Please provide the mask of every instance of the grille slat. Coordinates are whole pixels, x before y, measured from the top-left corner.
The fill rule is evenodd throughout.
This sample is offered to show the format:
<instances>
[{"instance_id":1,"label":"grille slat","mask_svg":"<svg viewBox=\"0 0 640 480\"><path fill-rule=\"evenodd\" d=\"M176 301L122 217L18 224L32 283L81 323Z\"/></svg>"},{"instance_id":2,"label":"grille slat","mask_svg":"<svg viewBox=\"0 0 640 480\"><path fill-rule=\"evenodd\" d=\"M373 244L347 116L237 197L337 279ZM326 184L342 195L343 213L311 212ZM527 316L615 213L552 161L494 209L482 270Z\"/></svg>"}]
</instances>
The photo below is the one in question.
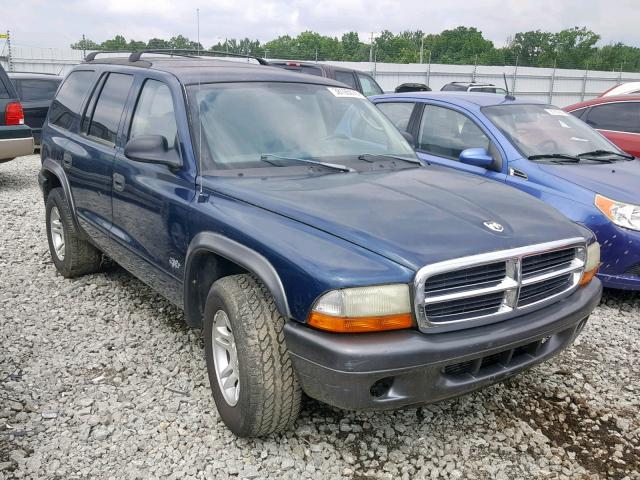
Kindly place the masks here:
<instances>
[{"instance_id":1,"label":"grille slat","mask_svg":"<svg viewBox=\"0 0 640 480\"><path fill-rule=\"evenodd\" d=\"M452 265L451 270L443 268L433 268L434 275L426 275L422 283L418 282L420 290L416 294L416 306L420 309L418 317L426 320L419 323L421 327L430 327L500 315L503 319L512 311L539 303L570 290L577 285L583 266L584 247L579 238L568 241L553 242L539 245L539 251L535 247L517 249L487 254L488 262L460 267L462 262L458 260L442 263ZM468 257L477 261L482 256Z\"/></svg>"},{"instance_id":2,"label":"grille slat","mask_svg":"<svg viewBox=\"0 0 640 480\"><path fill-rule=\"evenodd\" d=\"M557 251L526 257L522 260L522 274L524 278L538 274L545 270L562 268L571 262L575 257L575 248Z\"/></svg>"},{"instance_id":3,"label":"grille slat","mask_svg":"<svg viewBox=\"0 0 640 480\"><path fill-rule=\"evenodd\" d=\"M427 314L431 317L439 317L453 315L487 309L497 309L501 306L504 296L503 292L496 293L480 296L427 305L425 309Z\"/></svg>"},{"instance_id":4,"label":"grille slat","mask_svg":"<svg viewBox=\"0 0 640 480\"><path fill-rule=\"evenodd\" d=\"M433 276L425 284L425 292L434 292L440 290L458 288L463 288L473 286L500 282L505 277L506 271L505 261L492 264L484 265L445 273Z\"/></svg>"}]
</instances>

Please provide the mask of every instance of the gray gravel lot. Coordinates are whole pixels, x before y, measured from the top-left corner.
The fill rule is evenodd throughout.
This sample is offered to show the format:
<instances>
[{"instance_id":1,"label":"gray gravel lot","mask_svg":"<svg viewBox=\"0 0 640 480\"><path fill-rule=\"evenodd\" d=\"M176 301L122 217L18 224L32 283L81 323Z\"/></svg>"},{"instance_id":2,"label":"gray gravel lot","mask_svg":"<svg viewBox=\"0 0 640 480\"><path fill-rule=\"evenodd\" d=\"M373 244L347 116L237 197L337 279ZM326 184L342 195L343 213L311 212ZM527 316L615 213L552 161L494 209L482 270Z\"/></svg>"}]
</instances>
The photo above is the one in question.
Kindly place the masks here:
<instances>
[{"instance_id":1,"label":"gray gravel lot","mask_svg":"<svg viewBox=\"0 0 640 480\"><path fill-rule=\"evenodd\" d=\"M216 412L206 376L200 332L185 327L180 312L118 266L111 266L103 273L68 281L57 275L47 249L43 205L36 179L40 159L34 155L0 165L0 480L12 478L102 479L173 478L398 478L503 479L556 478L640 478L640 294L608 292L575 346L555 359L505 383L462 398L425 407L385 413L347 413L308 400L294 431L260 440L236 439L223 425Z\"/></svg>"}]
</instances>

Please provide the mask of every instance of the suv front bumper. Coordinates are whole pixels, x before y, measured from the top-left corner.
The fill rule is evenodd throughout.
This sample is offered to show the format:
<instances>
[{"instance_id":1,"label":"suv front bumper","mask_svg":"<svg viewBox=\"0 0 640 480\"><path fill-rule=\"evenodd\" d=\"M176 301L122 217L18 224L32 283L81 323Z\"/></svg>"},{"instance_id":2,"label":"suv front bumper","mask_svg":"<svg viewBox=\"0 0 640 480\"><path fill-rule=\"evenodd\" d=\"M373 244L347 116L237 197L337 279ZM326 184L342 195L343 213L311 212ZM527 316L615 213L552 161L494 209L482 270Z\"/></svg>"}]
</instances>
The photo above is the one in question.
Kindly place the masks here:
<instances>
[{"instance_id":1,"label":"suv front bumper","mask_svg":"<svg viewBox=\"0 0 640 480\"><path fill-rule=\"evenodd\" d=\"M412 330L363 334L337 334L318 331L303 324L290 321L285 326L286 342L300 381L306 394L327 404L346 409L369 410L389 409L434 402L461 395L504 379L551 357L570 345L580 332L592 310L598 305L602 292L601 282L595 278L590 284L563 300L539 310L511 319L488 325L451 332L427 334Z\"/></svg>"}]
</instances>

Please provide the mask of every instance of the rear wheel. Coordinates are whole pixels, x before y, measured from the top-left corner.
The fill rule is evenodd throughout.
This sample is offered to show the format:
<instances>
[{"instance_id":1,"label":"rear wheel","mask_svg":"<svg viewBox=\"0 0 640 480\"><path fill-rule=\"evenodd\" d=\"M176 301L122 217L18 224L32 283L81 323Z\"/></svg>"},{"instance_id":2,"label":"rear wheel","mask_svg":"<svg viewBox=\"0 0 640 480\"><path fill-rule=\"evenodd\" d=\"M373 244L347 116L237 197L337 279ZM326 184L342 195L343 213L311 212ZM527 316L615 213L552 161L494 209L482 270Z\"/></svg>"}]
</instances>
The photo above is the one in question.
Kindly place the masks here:
<instances>
[{"instance_id":1,"label":"rear wheel","mask_svg":"<svg viewBox=\"0 0 640 480\"><path fill-rule=\"evenodd\" d=\"M291 427L299 413L302 393L285 343L283 330L285 319L279 314L272 297L264 285L251 274L243 274L223 278L214 283L209 292L205 308L204 329L205 352L209 379L216 406L223 421L236 435L246 437L261 436L276 432L281 432Z\"/></svg>"},{"instance_id":2,"label":"rear wheel","mask_svg":"<svg viewBox=\"0 0 640 480\"><path fill-rule=\"evenodd\" d=\"M70 209L61 188L55 188L49 193L46 203L46 215L47 235L51 257L56 268L64 277L71 278L85 274L92 273L100 270L102 258L101 252L88 242L81 238L73 222Z\"/></svg>"}]
</instances>

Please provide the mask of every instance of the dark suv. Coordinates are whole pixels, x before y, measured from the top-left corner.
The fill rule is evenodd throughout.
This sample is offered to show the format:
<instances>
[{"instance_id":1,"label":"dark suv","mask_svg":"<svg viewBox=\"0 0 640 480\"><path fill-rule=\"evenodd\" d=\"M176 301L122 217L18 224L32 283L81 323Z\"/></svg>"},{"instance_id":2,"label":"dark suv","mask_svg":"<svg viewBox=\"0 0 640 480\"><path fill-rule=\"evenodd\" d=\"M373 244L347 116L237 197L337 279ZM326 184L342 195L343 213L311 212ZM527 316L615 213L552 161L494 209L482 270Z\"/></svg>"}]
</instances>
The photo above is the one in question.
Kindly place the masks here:
<instances>
[{"instance_id":1,"label":"dark suv","mask_svg":"<svg viewBox=\"0 0 640 480\"><path fill-rule=\"evenodd\" d=\"M599 262L599 248L592 233L525 193L442 167L421 165L401 133L364 96L330 79L293 73L267 66L208 59L153 56L137 52L126 58L94 59L74 68L58 91L43 131L40 182L46 205L46 229L53 263L64 278L99 271L103 252L181 308L189 325L202 329L210 384L221 419L238 435L263 435L289 428L299 413L302 392L331 405L349 409L385 409L441 400L499 381L554 355L572 343L601 297L601 283L593 277Z\"/></svg>"},{"instance_id":2,"label":"dark suv","mask_svg":"<svg viewBox=\"0 0 640 480\"><path fill-rule=\"evenodd\" d=\"M24 111L25 123L32 129L35 145L40 145L41 132L49 107L58 87L62 81L62 77L57 75L41 73L16 73L12 72L7 74L15 87L22 104Z\"/></svg>"},{"instance_id":3,"label":"dark suv","mask_svg":"<svg viewBox=\"0 0 640 480\"><path fill-rule=\"evenodd\" d=\"M288 61L269 61L269 65L291 71L330 78L338 81L354 89L367 96L382 94L383 90L372 76L361 71L348 68L310 62Z\"/></svg>"},{"instance_id":4,"label":"dark suv","mask_svg":"<svg viewBox=\"0 0 640 480\"><path fill-rule=\"evenodd\" d=\"M22 105L14 86L8 77L2 66L0 64L0 163L11 160L16 157L33 154L33 139L31 130L28 126L24 124L24 113Z\"/></svg>"}]
</instances>

